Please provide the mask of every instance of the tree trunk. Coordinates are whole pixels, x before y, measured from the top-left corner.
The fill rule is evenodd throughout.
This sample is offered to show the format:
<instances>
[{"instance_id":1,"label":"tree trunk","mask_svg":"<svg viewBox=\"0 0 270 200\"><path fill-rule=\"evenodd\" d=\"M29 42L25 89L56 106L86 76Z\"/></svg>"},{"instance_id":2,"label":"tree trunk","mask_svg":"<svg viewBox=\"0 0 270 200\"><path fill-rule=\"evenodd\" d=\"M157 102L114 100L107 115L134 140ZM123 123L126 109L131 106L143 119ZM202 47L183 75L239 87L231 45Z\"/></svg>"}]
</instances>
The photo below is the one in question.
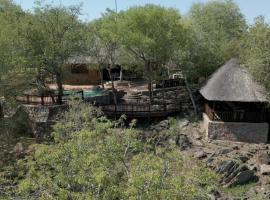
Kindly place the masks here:
<instances>
[{"instance_id":1,"label":"tree trunk","mask_svg":"<svg viewBox=\"0 0 270 200\"><path fill-rule=\"evenodd\" d=\"M115 92L114 82L111 72L111 65L109 65L108 69L107 67L109 75L109 76L111 80L112 86L113 99L116 106L117 104L117 98ZM114 66L113 64L112 66Z\"/></svg>"},{"instance_id":2,"label":"tree trunk","mask_svg":"<svg viewBox=\"0 0 270 200\"><path fill-rule=\"evenodd\" d=\"M188 91L189 95L193 105L194 111L195 116L199 115L198 114L197 108L193 95L188 83L187 79L185 76L185 81L186 87Z\"/></svg>"},{"instance_id":3,"label":"tree trunk","mask_svg":"<svg viewBox=\"0 0 270 200\"><path fill-rule=\"evenodd\" d=\"M0 121L4 118L4 114L3 107L1 104L1 101L0 104Z\"/></svg>"},{"instance_id":4,"label":"tree trunk","mask_svg":"<svg viewBox=\"0 0 270 200\"><path fill-rule=\"evenodd\" d=\"M123 70L121 65L120 70L120 82L124 81L123 80Z\"/></svg>"},{"instance_id":5,"label":"tree trunk","mask_svg":"<svg viewBox=\"0 0 270 200\"><path fill-rule=\"evenodd\" d=\"M99 66L99 72L101 83L103 90L105 87L104 86L103 75L102 68L103 67Z\"/></svg>"},{"instance_id":6,"label":"tree trunk","mask_svg":"<svg viewBox=\"0 0 270 200\"><path fill-rule=\"evenodd\" d=\"M58 73L57 75L56 73L56 79L58 90L58 95L57 102L60 106L62 104L63 90L63 86L62 75Z\"/></svg>"},{"instance_id":7,"label":"tree trunk","mask_svg":"<svg viewBox=\"0 0 270 200\"><path fill-rule=\"evenodd\" d=\"M114 85L114 81L112 77L111 70L112 69L108 69L108 72L111 80L112 86L113 91L115 89Z\"/></svg>"},{"instance_id":8,"label":"tree trunk","mask_svg":"<svg viewBox=\"0 0 270 200\"><path fill-rule=\"evenodd\" d=\"M148 77L148 83L149 99L150 103L152 103L153 96L152 95L152 72L151 65L150 61L147 61L145 64Z\"/></svg>"}]
</instances>

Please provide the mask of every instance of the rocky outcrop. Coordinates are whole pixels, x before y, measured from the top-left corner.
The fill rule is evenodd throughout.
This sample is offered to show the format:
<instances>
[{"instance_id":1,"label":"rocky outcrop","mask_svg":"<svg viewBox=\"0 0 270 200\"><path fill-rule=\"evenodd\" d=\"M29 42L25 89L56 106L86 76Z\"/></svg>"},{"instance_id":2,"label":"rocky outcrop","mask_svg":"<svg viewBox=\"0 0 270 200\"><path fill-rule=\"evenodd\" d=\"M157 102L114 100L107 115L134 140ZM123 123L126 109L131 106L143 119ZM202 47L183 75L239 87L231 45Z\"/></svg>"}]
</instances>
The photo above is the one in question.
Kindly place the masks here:
<instances>
[{"instance_id":1,"label":"rocky outcrop","mask_svg":"<svg viewBox=\"0 0 270 200\"><path fill-rule=\"evenodd\" d=\"M12 117L12 120L17 122L21 122L21 123L28 128L26 129L32 133L38 140L44 138L44 137L49 135L51 131L51 125L52 125L55 118L59 113L67 109L67 105L42 106L40 105L23 105L19 107L18 107Z\"/></svg>"},{"instance_id":2,"label":"rocky outcrop","mask_svg":"<svg viewBox=\"0 0 270 200\"><path fill-rule=\"evenodd\" d=\"M220 165L217 168L217 173L221 174L222 177L220 181L221 184L227 187L233 187L231 186L241 185L252 181L256 181L258 179L257 178L254 171L249 169L246 165L241 165L238 161L232 160L223 160L225 161L221 161Z\"/></svg>"},{"instance_id":3,"label":"rocky outcrop","mask_svg":"<svg viewBox=\"0 0 270 200\"><path fill-rule=\"evenodd\" d=\"M162 120L164 121L160 121L159 123L151 125L150 128L151 131L156 131L157 132L168 129L169 127L169 121L167 120Z\"/></svg>"},{"instance_id":4,"label":"rocky outcrop","mask_svg":"<svg viewBox=\"0 0 270 200\"><path fill-rule=\"evenodd\" d=\"M188 137L187 136L183 134L179 134L176 139L176 144L180 149L181 150L186 150L190 148L191 148L192 144Z\"/></svg>"},{"instance_id":5,"label":"rocky outcrop","mask_svg":"<svg viewBox=\"0 0 270 200\"><path fill-rule=\"evenodd\" d=\"M224 187L233 187L253 183L251 188L244 192L244 196L239 197L239 199L245 199L250 200L257 199L258 195L259 195L261 199L269 199L270 195L270 144L257 144L218 140L212 140L207 137L198 124L194 123L191 123L181 129L181 134L187 135L187 139L193 144L183 152L194 157L202 161L210 168L214 170L218 173L220 178L219 183ZM236 198L222 192L220 197L219 195L215 196L215 193L208 194L210 199L234 199Z\"/></svg>"}]
</instances>

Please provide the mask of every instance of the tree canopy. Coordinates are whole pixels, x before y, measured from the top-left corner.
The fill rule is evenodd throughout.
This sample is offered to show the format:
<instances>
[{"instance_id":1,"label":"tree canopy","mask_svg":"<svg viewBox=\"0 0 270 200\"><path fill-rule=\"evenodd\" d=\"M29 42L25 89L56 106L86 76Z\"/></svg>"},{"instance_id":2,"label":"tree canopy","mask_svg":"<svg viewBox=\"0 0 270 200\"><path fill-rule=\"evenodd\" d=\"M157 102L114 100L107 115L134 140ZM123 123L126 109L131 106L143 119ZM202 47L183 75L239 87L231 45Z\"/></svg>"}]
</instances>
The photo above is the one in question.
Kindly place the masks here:
<instances>
[{"instance_id":1,"label":"tree canopy","mask_svg":"<svg viewBox=\"0 0 270 200\"><path fill-rule=\"evenodd\" d=\"M247 30L247 27L245 19L238 6L231 0L220 1L211 1L207 3L194 3L188 14L188 20L191 25L190 33L191 35L190 41L188 46L189 52L188 61L193 64L192 73L198 76L204 76L206 77L210 74L218 67L223 64L231 58L237 58L241 54L242 48L242 41L241 41Z\"/></svg>"},{"instance_id":2,"label":"tree canopy","mask_svg":"<svg viewBox=\"0 0 270 200\"><path fill-rule=\"evenodd\" d=\"M22 92L26 88L29 83L28 78L31 71L27 71L26 67L23 66L24 60L23 55L24 51L24 47L22 42L22 38L20 34L21 30L21 25L23 24L24 20L27 15L20 7L8 0L0 0L0 96L4 96L8 99Z\"/></svg>"},{"instance_id":3,"label":"tree canopy","mask_svg":"<svg viewBox=\"0 0 270 200\"><path fill-rule=\"evenodd\" d=\"M245 49L242 57L242 61L246 66L252 72L256 79L262 83L269 89L270 89L270 62L269 58L270 54L270 26L265 20L263 17L259 17L255 19L255 23L251 26L245 40Z\"/></svg>"},{"instance_id":4,"label":"tree canopy","mask_svg":"<svg viewBox=\"0 0 270 200\"><path fill-rule=\"evenodd\" d=\"M134 128L135 123L132 123L129 128L121 128L120 123L109 120L102 116L99 111L86 104L74 101L70 105L71 109L62 115L54 127L54 135L56 143L48 145L40 145L36 146L37 150L33 155L28 158L28 165L24 165L28 172L25 179L21 180L14 196L18 198L27 199L167 199L206 199L209 191L215 187L216 179L216 175L209 169L201 163L183 155L180 150L172 146L168 146L156 145L163 133L147 138L142 137L142 133Z\"/></svg>"},{"instance_id":5,"label":"tree canopy","mask_svg":"<svg viewBox=\"0 0 270 200\"><path fill-rule=\"evenodd\" d=\"M121 41L126 51L127 51L144 65L144 76L148 79L149 91L151 91L151 82L153 78L154 71L153 68L160 67L164 64L166 64L170 61L175 50L181 47L185 42L185 28L182 22L181 16L177 10L149 4L150 5L133 7L124 12L120 13L120 20L119 20L121 32Z\"/></svg>"},{"instance_id":6,"label":"tree canopy","mask_svg":"<svg viewBox=\"0 0 270 200\"><path fill-rule=\"evenodd\" d=\"M61 98L63 94L63 68L70 57L81 54L85 48L84 25L79 21L78 17L80 13L80 8L75 6L67 8L62 6L54 7L50 5L36 4L34 15L28 17L23 27L23 35L25 43L25 49L27 64L36 67L38 74L38 78L54 77L58 87L58 103L61 103Z\"/></svg>"}]
</instances>

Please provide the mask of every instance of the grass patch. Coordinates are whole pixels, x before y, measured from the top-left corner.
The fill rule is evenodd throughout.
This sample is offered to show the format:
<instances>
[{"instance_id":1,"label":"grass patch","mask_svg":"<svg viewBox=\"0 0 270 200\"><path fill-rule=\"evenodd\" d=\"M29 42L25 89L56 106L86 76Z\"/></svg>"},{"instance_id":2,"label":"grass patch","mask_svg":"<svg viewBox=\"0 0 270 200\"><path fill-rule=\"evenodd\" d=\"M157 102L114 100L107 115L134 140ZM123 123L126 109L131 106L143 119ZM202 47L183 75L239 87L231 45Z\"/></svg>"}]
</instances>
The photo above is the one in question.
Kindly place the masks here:
<instances>
[{"instance_id":1,"label":"grass patch","mask_svg":"<svg viewBox=\"0 0 270 200\"><path fill-rule=\"evenodd\" d=\"M254 182L250 182L250 183L229 188L225 188L224 187L223 192L227 194L232 198L238 197L242 197L245 196L245 195L249 190L257 185L258 184Z\"/></svg>"}]
</instances>

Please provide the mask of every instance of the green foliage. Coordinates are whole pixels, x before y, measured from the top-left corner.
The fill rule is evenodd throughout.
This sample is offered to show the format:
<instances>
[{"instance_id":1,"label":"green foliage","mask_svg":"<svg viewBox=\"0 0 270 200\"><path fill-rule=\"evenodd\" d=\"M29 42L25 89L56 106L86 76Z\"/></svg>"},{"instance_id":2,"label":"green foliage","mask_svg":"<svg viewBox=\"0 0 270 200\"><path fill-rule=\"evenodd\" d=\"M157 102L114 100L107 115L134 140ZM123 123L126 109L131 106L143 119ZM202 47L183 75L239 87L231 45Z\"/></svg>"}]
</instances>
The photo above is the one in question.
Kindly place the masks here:
<instances>
[{"instance_id":1,"label":"green foliage","mask_svg":"<svg viewBox=\"0 0 270 200\"><path fill-rule=\"evenodd\" d=\"M144 62L145 61L155 62L163 64L168 62L170 58L172 53L175 49L179 47L180 42L184 42L184 28L182 24L182 20L180 15L176 9L166 8L154 5L147 5L142 7L133 7L122 13L121 13L119 22L121 27L122 37L122 41L127 50L132 52L136 58L140 59Z\"/></svg>"},{"instance_id":2,"label":"green foliage","mask_svg":"<svg viewBox=\"0 0 270 200\"><path fill-rule=\"evenodd\" d=\"M270 27L268 23L266 23L263 17L259 17L257 18L256 18L255 22L250 28L245 41L245 50L243 54L242 59L243 62L253 74L257 80L264 84L269 90L270 88L270 62L269 58L270 54Z\"/></svg>"},{"instance_id":3,"label":"green foliage","mask_svg":"<svg viewBox=\"0 0 270 200\"><path fill-rule=\"evenodd\" d=\"M65 117L58 122L54 130L56 137L56 143L48 145L35 145L36 150L33 155L29 157L26 164L28 173L24 179L19 182L17 193L17 197L24 199L207 199L207 193L215 186L216 180L216 175L214 174L201 163L185 156L174 146L166 147L160 147L151 142L151 138L146 139L142 139L142 133L133 128L134 122L130 128L124 129L115 127L115 123L103 117L95 117L95 114L91 116L92 111L99 112L90 109L86 111L84 104L80 109L76 103L74 108L64 114ZM88 117L82 118L82 123L79 125L75 123L76 128L71 129L72 126L66 124L71 124L79 119L75 115ZM67 128L66 134L70 137L63 137L63 129L58 127L62 125Z\"/></svg>"},{"instance_id":4,"label":"green foliage","mask_svg":"<svg viewBox=\"0 0 270 200\"><path fill-rule=\"evenodd\" d=\"M113 65L118 64L118 51L120 47L121 44L119 40L120 40L120 36L118 32L119 29L117 21L117 13L111 10L107 10L100 19L96 20L90 24L91 33L90 37L94 37L93 44L95 44L92 49L93 50L92 54L94 55L95 59L99 60L102 59L102 62L99 62L99 64L109 64ZM99 52L97 55L97 51Z\"/></svg>"},{"instance_id":5,"label":"green foliage","mask_svg":"<svg viewBox=\"0 0 270 200\"><path fill-rule=\"evenodd\" d=\"M23 67L24 62L23 55L23 47L22 38L20 34L20 28L24 21L26 15L19 6L16 6L12 1L6 0L0 0L0 97L4 96L8 99L13 99L14 96L20 93L27 87L28 83L29 77L31 77L31 71L28 71L24 65Z\"/></svg>"},{"instance_id":6,"label":"green foliage","mask_svg":"<svg viewBox=\"0 0 270 200\"><path fill-rule=\"evenodd\" d=\"M91 106L87 103L73 99L68 104L68 110L60 114L57 118L57 124L56 122L53 128L54 130L52 134L57 141L65 141L71 138L72 138L73 134L76 134L77 131L79 131L83 129L89 130L93 130L95 122L95 120L99 119L100 120L106 120L102 116L102 112L98 109L92 106Z\"/></svg>"},{"instance_id":7,"label":"green foliage","mask_svg":"<svg viewBox=\"0 0 270 200\"><path fill-rule=\"evenodd\" d=\"M184 46L186 35L185 27L183 25L181 16L177 10L171 8L167 8L155 5L147 4L149 5L132 7L120 14L118 22L121 30L121 41L125 50L128 52L128 55L136 59L139 67L143 64L143 76L148 79L150 99L151 101L151 91L152 89L151 84L152 80L157 74L163 67L166 64L171 60L173 55L176 50Z\"/></svg>"},{"instance_id":8,"label":"green foliage","mask_svg":"<svg viewBox=\"0 0 270 200\"><path fill-rule=\"evenodd\" d=\"M37 4L34 10L35 12L27 18L22 29L22 33L24 40L24 47L25 57L28 62L27 64L34 67L36 69L38 80L44 83L43 79L54 77L58 87L58 95L59 93L58 103L61 103L61 98L63 91L63 68L68 61L68 59L75 55L82 53L85 49L84 25L79 21L78 17L80 13L80 7L66 7L60 6L56 7L49 5Z\"/></svg>"},{"instance_id":9,"label":"green foliage","mask_svg":"<svg viewBox=\"0 0 270 200\"><path fill-rule=\"evenodd\" d=\"M186 69L190 75L197 76L202 76L206 77L214 71L218 67L230 59L239 57L242 49L242 40L245 33L246 33L247 27L244 17L239 8L232 0L226 0L218 1L214 0L207 3L195 3L190 10L188 16L188 23L190 24L189 37L187 48L188 53L185 54L187 61L187 67L191 68L190 70Z\"/></svg>"}]
</instances>

